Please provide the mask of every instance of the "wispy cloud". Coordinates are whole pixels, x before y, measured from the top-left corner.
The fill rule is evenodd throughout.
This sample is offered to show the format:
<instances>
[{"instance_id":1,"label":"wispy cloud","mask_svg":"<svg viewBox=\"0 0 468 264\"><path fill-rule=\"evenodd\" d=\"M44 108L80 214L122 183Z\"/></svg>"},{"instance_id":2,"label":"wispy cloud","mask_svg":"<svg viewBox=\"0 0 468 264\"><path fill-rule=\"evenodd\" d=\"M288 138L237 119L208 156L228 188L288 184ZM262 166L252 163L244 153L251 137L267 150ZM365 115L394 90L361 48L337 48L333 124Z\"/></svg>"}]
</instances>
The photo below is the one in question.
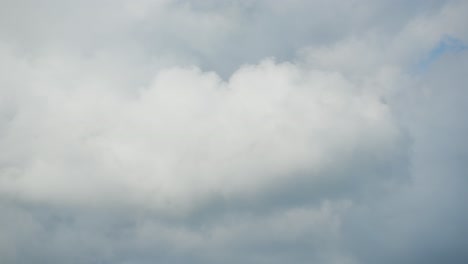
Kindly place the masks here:
<instances>
[{"instance_id":1,"label":"wispy cloud","mask_svg":"<svg viewBox=\"0 0 468 264\"><path fill-rule=\"evenodd\" d=\"M439 41L435 47L431 49L428 53L418 64L417 68L419 72L424 72L435 62L442 56L447 53L457 53L465 51L468 49L468 46L460 39L446 35Z\"/></svg>"}]
</instances>

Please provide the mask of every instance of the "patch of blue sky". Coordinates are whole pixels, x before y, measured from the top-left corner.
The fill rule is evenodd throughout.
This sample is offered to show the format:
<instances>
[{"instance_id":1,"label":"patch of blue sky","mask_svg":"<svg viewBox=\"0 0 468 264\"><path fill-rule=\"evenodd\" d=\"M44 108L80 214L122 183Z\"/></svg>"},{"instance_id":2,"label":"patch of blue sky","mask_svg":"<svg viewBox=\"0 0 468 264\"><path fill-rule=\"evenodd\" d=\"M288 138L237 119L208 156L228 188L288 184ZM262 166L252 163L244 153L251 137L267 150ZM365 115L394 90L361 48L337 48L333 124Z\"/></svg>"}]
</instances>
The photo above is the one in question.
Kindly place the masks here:
<instances>
[{"instance_id":1,"label":"patch of blue sky","mask_svg":"<svg viewBox=\"0 0 468 264\"><path fill-rule=\"evenodd\" d=\"M423 73L428 70L429 67L434 63L443 55L447 53L455 53L462 52L468 50L468 46L460 39L451 36L445 35L441 39L422 59L418 62L415 69L415 73Z\"/></svg>"}]
</instances>

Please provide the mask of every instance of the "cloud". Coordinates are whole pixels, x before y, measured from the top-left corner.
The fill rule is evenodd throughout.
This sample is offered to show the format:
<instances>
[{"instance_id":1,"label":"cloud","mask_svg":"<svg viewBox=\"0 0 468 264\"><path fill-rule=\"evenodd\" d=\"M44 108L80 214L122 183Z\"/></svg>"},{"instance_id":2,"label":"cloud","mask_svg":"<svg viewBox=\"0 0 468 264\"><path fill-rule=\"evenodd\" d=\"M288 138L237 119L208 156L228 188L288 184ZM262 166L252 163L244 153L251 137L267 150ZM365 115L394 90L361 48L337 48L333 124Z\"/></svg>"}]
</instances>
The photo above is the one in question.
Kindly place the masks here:
<instances>
[{"instance_id":1,"label":"cloud","mask_svg":"<svg viewBox=\"0 0 468 264\"><path fill-rule=\"evenodd\" d=\"M462 51L458 54L447 53L434 63L411 90L403 91L399 107L405 109L401 113L399 119L406 124L413 139L411 162L411 170L412 184L401 188L388 198L351 214L344 233L349 233L350 242L364 263L379 261L385 256L384 264L399 261L407 263L434 263L445 260L455 263L463 263L467 257L464 249L467 245L466 236L466 206L463 202L465 195L463 190L467 183L464 175L466 170L466 144L464 139L467 128L465 118L458 115L465 107L468 97L463 85L466 78L463 70L467 61L467 53ZM373 231L368 232L370 226Z\"/></svg>"},{"instance_id":2,"label":"cloud","mask_svg":"<svg viewBox=\"0 0 468 264\"><path fill-rule=\"evenodd\" d=\"M0 24L0 81L0 263L285 263L395 263L466 262L466 245L465 164L467 147L464 138L468 126L462 115L467 105L466 80L466 13L468 6L462 1L362 1L343 3L316 1L168 1L122 1L65 2L3 1ZM423 75L413 70L423 60L427 64Z\"/></svg>"},{"instance_id":3,"label":"cloud","mask_svg":"<svg viewBox=\"0 0 468 264\"><path fill-rule=\"evenodd\" d=\"M17 160L21 165L7 167L12 174L2 184L3 188L30 195L32 199L91 201L102 195L101 188L122 188L153 197L157 205L165 199L186 200L199 193L218 192L225 195L255 192L277 181L288 181L292 177L310 177L320 181L320 176L335 166L353 169L355 162L368 162L365 158L354 157L354 152L371 159L373 166L385 166L400 151L397 145L401 136L388 107L376 96L361 94L352 84L337 73L303 70L291 63L277 64L270 59L259 64L241 67L226 83L214 73L204 73L195 68L174 68L160 71L147 87L142 87L132 95L110 89L92 89L102 82L97 78L68 89L53 86L46 78L46 86L41 83L46 73L28 73L38 76L27 92L16 100L17 108L9 118L3 141L5 148L12 148L19 153L6 154L5 160ZM115 190L115 195L121 196L120 192Z\"/></svg>"}]
</instances>

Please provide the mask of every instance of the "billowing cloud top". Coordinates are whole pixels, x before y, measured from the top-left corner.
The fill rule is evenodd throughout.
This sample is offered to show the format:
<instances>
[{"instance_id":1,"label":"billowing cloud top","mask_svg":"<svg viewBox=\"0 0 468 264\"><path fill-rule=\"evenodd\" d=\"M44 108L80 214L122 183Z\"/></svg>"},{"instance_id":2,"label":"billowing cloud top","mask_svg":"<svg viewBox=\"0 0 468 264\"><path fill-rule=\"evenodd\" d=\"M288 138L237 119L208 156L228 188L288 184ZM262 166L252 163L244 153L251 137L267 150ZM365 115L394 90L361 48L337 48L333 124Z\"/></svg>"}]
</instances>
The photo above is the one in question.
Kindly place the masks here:
<instances>
[{"instance_id":1,"label":"billowing cloud top","mask_svg":"<svg viewBox=\"0 0 468 264\"><path fill-rule=\"evenodd\" d=\"M2 0L0 12L0 221L0 263L20 263L324 263L468 263L468 210L467 201L468 121L464 114L468 109L468 25L466 1L289 1L265 0L209 1L174 0L62 1Z\"/></svg>"}]
</instances>

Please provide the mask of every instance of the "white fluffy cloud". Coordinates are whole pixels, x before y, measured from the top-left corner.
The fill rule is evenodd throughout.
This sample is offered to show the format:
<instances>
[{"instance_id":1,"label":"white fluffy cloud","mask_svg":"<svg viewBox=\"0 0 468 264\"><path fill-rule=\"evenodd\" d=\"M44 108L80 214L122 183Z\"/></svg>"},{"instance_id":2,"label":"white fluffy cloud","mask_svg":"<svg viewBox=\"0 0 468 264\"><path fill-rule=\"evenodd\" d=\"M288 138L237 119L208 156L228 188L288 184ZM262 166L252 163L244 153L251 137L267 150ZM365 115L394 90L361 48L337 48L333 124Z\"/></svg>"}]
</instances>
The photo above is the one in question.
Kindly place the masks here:
<instances>
[{"instance_id":1,"label":"white fluffy cloud","mask_svg":"<svg viewBox=\"0 0 468 264\"><path fill-rule=\"evenodd\" d=\"M174 68L161 70L148 85L131 92L114 90L112 80L95 75L84 81L78 77L74 87L64 87L52 76L66 67L63 62L44 70L47 66L39 64L37 68L27 67L22 75L35 76L25 84L20 83L14 99L10 99L10 109L6 109L5 128L2 140L3 148L13 150L3 155L6 164L3 169L8 176L2 179L2 188L7 192L17 193L34 200L87 203L109 196L115 199L122 196L121 190L136 199L148 199L158 207L170 202L187 204L200 195L214 192L229 196L258 193L279 183L306 176L314 185L328 177L334 182L339 177L367 180L384 175L352 176L342 172L330 173L363 162L365 166L381 166L399 157L401 134L393 119L389 108L378 95L365 93L338 73L303 69L291 63L277 64L269 59L257 65L242 66L228 81L223 81L214 73L204 73L195 68ZM73 78L77 72L63 76L65 80Z\"/></svg>"},{"instance_id":2,"label":"white fluffy cloud","mask_svg":"<svg viewBox=\"0 0 468 264\"><path fill-rule=\"evenodd\" d=\"M285 263L358 263L393 262L414 263L440 262L463 263L465 259L467 206L463 204L467 153L464 135L468 127L463 114L468 98L463 85L466 81L467 4L463 1L376 1L353 1L343 4L319 1L124 1L66 1L3 1L0 22L0 120L0 263Z\"/></svg>"}]
</instances>

